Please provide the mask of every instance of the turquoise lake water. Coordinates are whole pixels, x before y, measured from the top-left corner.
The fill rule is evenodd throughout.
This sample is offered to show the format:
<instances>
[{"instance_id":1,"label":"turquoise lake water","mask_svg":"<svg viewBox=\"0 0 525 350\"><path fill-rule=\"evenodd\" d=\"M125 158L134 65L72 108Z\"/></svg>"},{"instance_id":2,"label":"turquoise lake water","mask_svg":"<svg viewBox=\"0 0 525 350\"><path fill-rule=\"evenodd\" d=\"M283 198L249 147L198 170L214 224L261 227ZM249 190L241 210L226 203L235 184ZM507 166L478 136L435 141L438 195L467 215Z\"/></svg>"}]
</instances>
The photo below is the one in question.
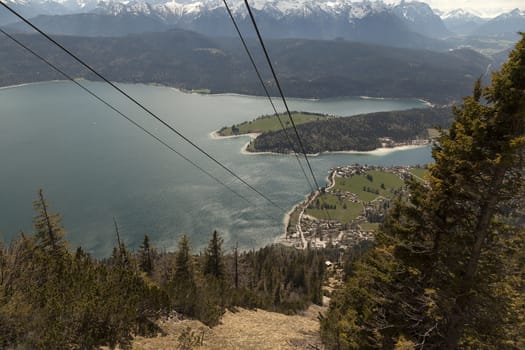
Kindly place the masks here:
<instances>
[{"instance_id":1,"label":"turquoise lake water","mask_svg":"<svg viewBox=\"0 0 525 350\"><path fill-rule=\"evenodd\" d=\"M32 204L39 188L43 188L52 209L63 214L68 239L72 247L81 245L95 256L107 256L115 243L113 217L118 221L122 237L132 249L136 249L147 232L156 248L173 250L182 234L188 234L195 250L203 248L215 228L225 238L225 250L231 249L237 241L242 248L256 248L270 243L283 232L283 214L207 159L102 83L84 82L92 89L182 153L251 200L247 203L158 143L71 83L65 82L52 82L0 89L0 233L7 241L20 231L31 232ZM183 93L172 88L121 84L122 88L150 108L176 128L282 207L288 209L308 195L309 188L293 156L265 154L259 155L243 155L240 150L249 138L212 139L209 133L221 127L273 113L266 98L234 95L203 95ZM420 100L351 98L316 100L289 99L291 110L326 113L343 116L369 112L405 109L428 106ZM345 154L326 154L309 158L319 182L325 184L329 169L335 166L356 163L380 165L409 165L430 163L430 148L425 147L383 155Z\"/></svg>"}]
</instances>

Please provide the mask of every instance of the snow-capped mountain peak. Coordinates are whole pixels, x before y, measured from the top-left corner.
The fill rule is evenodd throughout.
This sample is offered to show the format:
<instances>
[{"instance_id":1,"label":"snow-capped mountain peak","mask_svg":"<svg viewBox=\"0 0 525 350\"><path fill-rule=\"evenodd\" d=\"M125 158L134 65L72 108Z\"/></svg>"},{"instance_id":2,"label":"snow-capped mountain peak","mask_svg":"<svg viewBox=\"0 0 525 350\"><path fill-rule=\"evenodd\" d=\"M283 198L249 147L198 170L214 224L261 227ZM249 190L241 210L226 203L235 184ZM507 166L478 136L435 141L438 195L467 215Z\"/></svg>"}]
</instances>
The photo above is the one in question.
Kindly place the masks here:
<instances>
[{"instance_id":1,"label":"snow-capped mountain peak","mask_svg":"<svg viewBox=\"0 0 525 350\"><path fill-rule=\"evenodd\" d=\"M114 16L124 14L124 13L136 15L140 14L147 15L151 15L154 11L153 6L145 2L139 1L120 2L110 1L102 1L99 2L97 12Z\"/></svg>"},{"instance_id":2,"label":"snow-capped mountain peak","mask_svg":"<svg viewBox=\"0 0 525 350\"><path fill-rule=\"evenodd\" d=\"M439 16L444 20L449 19L463 19L467 20L481 17L480 15L470 10L467 10L459 8L460 9L455 9L444 12Z\"/></svg>"},{"instance_id":3,"label":"snow-capped mountain peak","mask_svg":"<svg viewBox=\"0 0 525 350\"><path fill-rule=\"evenodd\" d=\"M415 1L411 2L401 1L399 4L392 7L392 11L403 21L408 25L408 27L414 31L430 37L435 37L439 38L448 36L450 33L444 25L441 19L430 7L427 3Z\"/></svg>"},{"instance_id":4,"label":"snow-capped mountain peak","mask_svg":"<svg viewBox=\"0 0 525 350\"><path fill-rule=\"evenodd\" d=\"M411 22L414 22L420 18L431 17L437 16L436 15L427 3L419 2L415 1L411 2L402 1L400 4L394 7L396 13Z\"/></svg>"},{"instance_id":5,"label":"snow-capped mountain peak","mask_svg":"<svg viewBox=\"0 0 525 350\"><path fill-rule=\"evenodd\" d=\"M375 1L363 0L249 0L256 16L270 36L303 37L325 39L343 38L357 40L370 35L377 35L376 42L382 42L387 36L396 41L409 37L420 46L424 43L424 36L436 39L446 38L455 33L472 32L473 24L486 22L468 10L456 10L438 14L428 4L420 1L402 1L396 5L382 0ZM144 21L147 16L150 23L160 23L165 27L177 27L214 35L232 35L231 24L224 8L223 0L7 0L7 1L34 6L31 11L25 11L31 16L42 14L67 14L92 12L99 15L122 16L133 16L135 21ZM247 12L243 0L227 0L234 15L246 29L250 31L247 19ZM473 18L469 23L452 24L444 21L455 19ZM507 16L520 16L522 12L516 9ZM456 29L461 24L467 29ZM6 17L4 24L13 19ZM120 19L123 23L127 23L128 19Z\"/></svg>"},{"instance_id":6,"label":"snow-capped mountain peak","mask_svg":"<svg viewBox=\"0 0 525 350\"><path fill-rule=\"evenodd\" d=\"M182 16L190 14L195 14L201 12L206 5L201 1L186 3L173 0L168 2L156 4L154 6L157 11L163 12L167 12L177 16Z\"/></svg>"},{"instance_id":7,"label":"snow-capped mountain peak","mask_svg":"<svg viewBox=\"0 0 525 350\"><path fill-rule=\"evenodd\" d=\"M271 17L279 19L289 16L307 17L311 15L318 14L332 16L339 16L343 15L350 20L359 19L363 18L370 14L387 10L389 6L381 2L372 2L368 1L358 2L353 2L345 0L256 0L251 2L252 9L262 12ZM224 7L222 0L203 0L195 1L173 0L166 2L159 1L151 4L145 3L144 0L131 1L126 3L111 0L100 2L97 11L99 13L105 13L113 15L117 15L120 13L135 13L140 10L144 10L145 14L149 14L153 11L157 12L163 18L170 16L180 17L184 16L197 17L204 13L208 13ZM228 3L233 13L237 16L242 17L246 17L246 9L242 0L230 0Z\"/></svg>"},{"instance_id":8,"label":"snow-capped mountain peak","mask_svg":"<svg viewBox=\"0 0 525 350\"><path fill-rule=\"evenodd\" d=\"M502 20L514 18L521 18L525 17L525 10L523 10L523 11L518 8L515 8L515 9L507 13L502 14L495 18Z\"/></svg>"},{"instance_id":9,"label":"snow-capped mountain peak","mask_svg":"<svg viewBox=\"0 0 525 350\"><path fill-rule=\"evenodd\" d=\"M27 5L31 2L28 0L6 0L4 1L8 4L19 5Z\"/></svg>"}]
</instances>

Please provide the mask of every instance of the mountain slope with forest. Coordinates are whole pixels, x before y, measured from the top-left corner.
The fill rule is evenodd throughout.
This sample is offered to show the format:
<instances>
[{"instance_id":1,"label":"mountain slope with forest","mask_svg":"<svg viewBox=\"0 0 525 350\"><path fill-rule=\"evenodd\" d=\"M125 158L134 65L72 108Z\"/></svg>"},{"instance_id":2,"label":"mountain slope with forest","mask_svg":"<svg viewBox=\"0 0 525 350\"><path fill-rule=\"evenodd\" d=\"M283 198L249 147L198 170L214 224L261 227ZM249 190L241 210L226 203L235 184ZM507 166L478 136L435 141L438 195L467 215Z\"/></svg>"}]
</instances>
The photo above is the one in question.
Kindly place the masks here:
<instances>
[{"instance_id":1,"label":"mountain slope with forest","mask_svg":"<svg viewBox=\"0 0 525 350\"><path fill-rule=\"evenodd\" d=\"M474 80L485 72L491 61L486 57L468 49L463 49L440 53L423 50L403 49L340 41L318 41L295 39L267 41L267 45L286 95L292 97L317 98L364 95L378 97L421 98L440 103L458 100L469 92ZM192 32L180 30L171 30L166 32L139 34L116 38L86 38L67 36L56 39L111 80L118 82L143 83L157 83L184 89L207 89L214 93L233 92L260 96L264 93L237 39L214 39ZM0 85L7 85L63 78L2 35L0 39L0 57L3 63L0 69ZM34 35L18 35L19 39L76 77L96 79L43 39ZM269 87L272 95L278 95L275 85L270 82ZM261 65L262 74L269 79L271 73ZM256 60L263 59L256 54ZM257 47L254 41L250 46Z\"/></svg>"}]
</instances>

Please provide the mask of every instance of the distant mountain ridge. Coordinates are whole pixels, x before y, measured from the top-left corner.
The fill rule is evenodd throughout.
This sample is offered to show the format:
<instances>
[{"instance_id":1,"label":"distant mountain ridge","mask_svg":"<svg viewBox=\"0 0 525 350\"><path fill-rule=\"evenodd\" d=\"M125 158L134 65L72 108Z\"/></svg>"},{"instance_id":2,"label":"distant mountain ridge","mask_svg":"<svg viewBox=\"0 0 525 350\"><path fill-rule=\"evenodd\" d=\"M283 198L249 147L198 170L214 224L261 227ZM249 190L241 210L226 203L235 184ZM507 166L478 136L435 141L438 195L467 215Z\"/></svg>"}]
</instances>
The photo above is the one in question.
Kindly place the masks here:
<instances>
[{"instance_id":1,"label":"distant mountain ridge","mask_svg":"<svg viewBox=\"0 0 525 350\"><path fill-rule=\"evenodd\" d=\"M47 32L52 34L91 37L116 37L125 36L131 34L153 32L162 32L174 27L166 24L158 18L142 14L132 15L134 16L124 15L115 16L92 13L83 13L79 14L53 15L40 15L32 18L32 23ZM31 32L25 23L19 22L4 26L12 31L23 32Z\"/></svg>"},{"instance_id":2,"label":"distant mountain ridge","mask_svg":"<svg viewBox=\"0 0 525 350\"><path fill-rule=\"evenodd\" d=\"M23 15L30 18L40 15L60 15L82 13L86 13L94 10L98 5L98 0L3 0L10 6ZM18 20L15 16L4 10L0 11L0 25L17 22Z\"/></svg>"},{"instance_id":3,"label":"distant mountain ridge","mask_svg":"<svg viewBox=\"0 0 525 350\"><path fill-rule=\"evenodd\" d=\"M507 34L514 34L525 29L525 11L516 8L511 11L492 18L483 18L476 14L462 9L458 9L446 12L441 12L440 15L444 23L449 30L457 34L481 36L501 36Z\"/></svg>"},{"instance_id":4,"label":"distant mountain ridge","mask_svg":"<svg viewBox=\"0 0 525 350\"><path fill-rule=\"evenodd\" d=\"M486 57L468 49L439 52L425 50L407 49L341 41L323 41L299 39L271 39L266 42L286 95L291 97L320 98L363 95L377 97L419 98L438 103L447 103L460 100L462 96L468 95L475 80L484 73L492 62ZM188 90L206 89L213 93L232 92L253 95L264 94L237 38L210 38L197 33L181 30L171 30L160 33L146 33L110 38L93 38L66 36L56 38L61 43L113 81L133 83L157 83ZM0 35L0 85L5 85L59 79L64 79L9 40ZM19 35L20 40L55 63L74 76L97 80L88 72L80 68L70 58L59 53L38 35ZM265 65L260 65L262 76L269 82L268 87L274 97L278 94ZM254 50L256 61L262 62L261 51ZM254 40L248 43L253 50L257 45Z\"/></svg>"},{"instance_id":5,"label":"distant mountain ridge","mask_svg":"<svg viewBox=\"0 0 525 350\"><path fill-rule=\"evenodd\" d=\"M445 44L435 39L449 34L438 16L434 14L427 4L418 2L404 3L394 6L379 2L353 2L346 0L274 0L262 1L258 0L253 3L253 10L266 37L273 38L298 38L331 40L339 38L356 41L403 47L447 49ZM98 36L115 36L138 32L140 21L144 22L146 17L150 17L150 22L160 23L154 28L147 27L143 31L159 31L171 26L196 31L205 35L220 36L234 36L235 32L226 12L223 2L219 0L189 1L169 1L147 2L141 0L128 2L102 1L94 9L92 1L88 3L64 2L56 5L63 9L58 14L69 13L68 17L62 18L45 13L38 17L38 23L46 30L56 34ZM103 15L109 22L109 15L119 19L110 22L121 24L117 31L111 25L105 26L94 16L77 16L78 21L89 28L99 28L98 31L89 30L85 33L81 32L82 25L73 23L76 17L71 12L89 9L92 14ZM249 36L254 36L242 1L230 1L232 10L242 30ZM23 31L25 26L17 25L10 27ZM55 4L50 1L46 1L41 4ZM87 22L89 19L96 24Z\"/></svg>"},{"instance_id":6,"label":"distant mountain ridge","mask_svg":"<svg viewBox=\"0 0 525 350\"><path fill-rule=\"evenodd\" d=\"M477 29L476 34L481 35L510 34L508 33L515 34L519 31L525 31L525 11L518 9L514 9L513 11L506 13L500 15L489 21L485 23Z\"/></svg>"},{"instance_id":7,"label":"distant mountain ridge","mask_svg":"<svg viewBox=\"0 0 525 350\"><path fill-rule=\"evenodd\" d=\"M380 1L320 0L255 0L250 2L264 35L269 38L296 38L330 40L339 39L400 47L445 50L455 47L442 39L459 34L464 35L497 36L503 33L512 33L524 28L525 12L517 10L491 20L485 19L461 9L445 12L434 10L426 3L415 1L411 2L403 1L396 5ZM134 0L128 1L68 0L5 0L27 17L36 17L35 22L45 30L55 34L87 36L120 36L141 32L163 31L174 27L194 31L210 36L236 36L221 0ZM230 0L229 3L242 31L248 36L254 36L243 1L239 0ZM15 22L15 17L4 11L0 13L0 25ZM17 24L9 27L20 31L29 31L25 25Z\"/></svg>"},{"instance_id":8,"label":"distant mountain ridge","mask_svg":"<svg viewBox=\"0 0 525 350\"><path fill-rule=\"evenodd\" d=\"M349 40L406 47L423 47L439 46L439 43L431 41L427 44L429 38L440 38L449 34L440 18L434 14L428 5L420 2L402 3L394 6L379 2L353 2L346 0L267 0L269 1L254 1L252 7L262 29L267 37L276 38L300 38L329 40L340 38ZM230 36L235 34L222 2L218 0L207 0L198 2L180 3L174 1L154 4L148 4L141 2L131 2L126 4L111 2L102 2L96 10L97 13L119 15L124 13L131 14L146 13L160 18L167 23L181 28L193 30L204 34L217 36L226 35ZM230 1L232 10L243 31L252 36L245 6L239 1ZM384 38L385 34L390 36L388 43Z\"/></svg>"},{"instance_id":9,"label":"distant mountain ridge","mask_svg":"<svg viewBox=\"0 0 525 350\"><path fill-rule=\"evenodd\" d=\"M448 30L454 33L462 35L467 35L471 34L477 30L481 25L489 21L491 19L483 18L476 14L466 10L462 9L455 9L450 11L445 12L441 12L440 16Z\"/></svg>"}]
</instances>

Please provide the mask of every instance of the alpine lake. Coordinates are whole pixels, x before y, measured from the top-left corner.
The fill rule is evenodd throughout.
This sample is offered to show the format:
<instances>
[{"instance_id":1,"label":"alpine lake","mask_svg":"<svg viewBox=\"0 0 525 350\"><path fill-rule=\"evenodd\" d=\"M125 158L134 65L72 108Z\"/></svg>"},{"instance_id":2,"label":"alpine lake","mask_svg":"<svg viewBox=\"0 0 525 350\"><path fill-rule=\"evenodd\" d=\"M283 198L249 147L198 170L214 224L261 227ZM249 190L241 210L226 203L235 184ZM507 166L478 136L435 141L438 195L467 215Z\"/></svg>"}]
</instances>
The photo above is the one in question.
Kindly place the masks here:
<instances>
[{"instance_id":1,"label":"alpine lake","mask_svg":"<svg viewBox=\"0 0 525 350\"><path fill-rule=\"evenodd\" d=\"M149 136L70 82L47 82L0 89L0 238L7 242L21 232L32 233L32 201L36 199L38 190L43 189L51 210L62 214L67 239L72 249L79 245L96 257L108 257L116 241L113 217L118 223L121 237L132 250L136 250L147 233L156 249L174 251L181 236L187 234L195 252L205 247L214 229L224 238L224 249L229 252L237 243L241 249L257 248L271 243L284 232L283 218L285 213L254 192L108 86L101 83L83 81L86 86L241 195L243 199ZM143 85L120 84L118 85L282 208L288 211L311 191L293 155L261 154L242 154L241 149L249 140L249 136L215 139L210 135L216 130L274 112L266 98L231 94L215 95L185 93L172 88ZM320 100L288 99L290 110L349 116L363 113L429 107L426 102L414 99L381 99L352 97ZM331 167L357 163L375 165L407 165L426 164L432 161L429 146L414 149L394 151L384 154L322 154L309 159L320 184L325 185ZM285 110L276 98L278 111Z\"/></svg>"}]
</instances>

